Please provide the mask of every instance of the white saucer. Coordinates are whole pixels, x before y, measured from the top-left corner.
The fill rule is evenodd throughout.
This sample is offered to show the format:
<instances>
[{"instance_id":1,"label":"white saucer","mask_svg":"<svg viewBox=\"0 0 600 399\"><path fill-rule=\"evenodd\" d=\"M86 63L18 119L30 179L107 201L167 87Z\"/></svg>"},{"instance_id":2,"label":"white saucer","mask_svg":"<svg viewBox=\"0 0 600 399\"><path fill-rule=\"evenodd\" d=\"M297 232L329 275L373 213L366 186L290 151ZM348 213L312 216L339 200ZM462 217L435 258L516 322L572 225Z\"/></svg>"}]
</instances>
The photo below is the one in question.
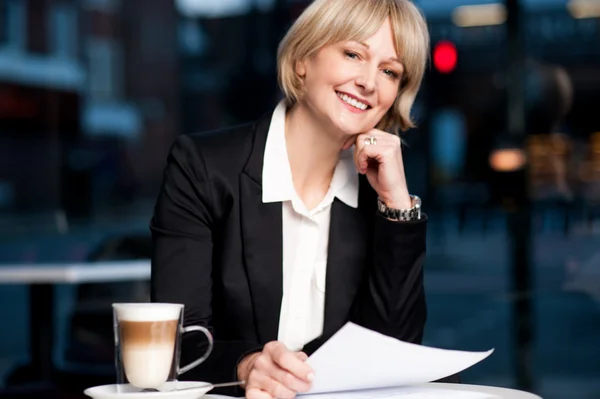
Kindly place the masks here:
<instances>
[{"instance_id":1,"label":"white saucer","mask_svg":"<svg viewBox=\"0 0 600 399\"><path fill-rule=\"evenodd\" d=\"M184 381L167 382L163 387L161 392L140 392L140 390L128 384L120 386L118 391L116 384L98 386L89 388L84 391L84 394L94 399L149 399L198 399L204 395L213 388L212 384L206 382Z\"/></svg>"}]
</instances>

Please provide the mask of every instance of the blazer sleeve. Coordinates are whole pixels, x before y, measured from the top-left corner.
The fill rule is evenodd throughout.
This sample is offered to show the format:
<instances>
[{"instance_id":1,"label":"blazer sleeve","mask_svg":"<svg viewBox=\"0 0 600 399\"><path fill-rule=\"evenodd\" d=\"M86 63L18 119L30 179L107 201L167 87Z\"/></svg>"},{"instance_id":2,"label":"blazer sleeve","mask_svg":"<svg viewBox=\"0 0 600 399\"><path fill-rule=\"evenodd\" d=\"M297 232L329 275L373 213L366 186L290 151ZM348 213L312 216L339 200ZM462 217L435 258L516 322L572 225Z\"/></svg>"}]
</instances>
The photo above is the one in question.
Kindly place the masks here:
<instances>
[{"instance_id":1,"label":"blazer sleeve","mask_svg":"<svg viewBox=\"0 0 600 399\"><path fill-rule=\"evenodd\" d=\"M427 313L423 281L423 269L426 251L426 236L427 216L423 214L422 220L403 222L390 221L377 212L374 223L373 260L371 267L367 271L367 276L353 307L352 321L370 329L406 342L421 344L422 342ZM462 382L458 373L433 382L458 383Z\"/></svg>"},{"instance_id":2,"label":"blazer sleeve","mask_svg":"<svg viewBox=\"0 0 600 399\"><path fill-rule=\"evenodd\" d=\"M212 284L213 226L217 221L213 211L214 200L205 162L195 144L190 137L181 135L175 142L169 154L161 188L150 226L153 244L151 279L151 301L156 302L183 303L185 307L184 325L204 325L214 334L212 326ZM237 378L236 371L238 362L243 355L257 348L257 342L223 341L215 333L213 350L207 361L179 377L183 380L207 381L212 383L232 381ZM190 333L182 340L181 359L182 366L200 357L206 349L207 341L200 333Z\"/></svg>"},{"instance_id":3,"label":"blazer sleeve","mask_svg":"<svg viewBox=\"0 0 600 399\"><path fill-rule=\"evenodd\" d=\"M422 341L426 318L426 307L423 280L423 268L426 251L426 234L427 218L424 214L421 220L401 222L391 221L376 212L373 225L372 264L367 268L364 282L354 303L351 317L352 321L365 327L403 341L420 344Z\"/></svg>"}]
</instances>

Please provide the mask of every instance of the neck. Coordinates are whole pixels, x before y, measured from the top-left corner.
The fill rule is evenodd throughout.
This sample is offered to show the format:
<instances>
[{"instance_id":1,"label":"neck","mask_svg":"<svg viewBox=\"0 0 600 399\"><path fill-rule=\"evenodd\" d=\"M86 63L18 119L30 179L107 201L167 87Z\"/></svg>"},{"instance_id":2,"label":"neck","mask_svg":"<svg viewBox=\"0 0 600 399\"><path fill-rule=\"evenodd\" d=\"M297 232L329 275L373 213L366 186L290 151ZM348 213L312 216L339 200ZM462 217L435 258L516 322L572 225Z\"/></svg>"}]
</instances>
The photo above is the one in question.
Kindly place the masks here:
<instances>
[{"instance_id":1,"label":"neck","mask_svg":"<svg viewBox=\"0 0 600 399\"><path fill-rule=\"evenodd\" d=\"M316 206L327 192L343 145L343 137L327 132L323 124L313 117L307 108L297 103L287 111L285 127L286 144L294 186L296 191L307 207L312 208L311 204Z\"/></svg>"}]
</instances>

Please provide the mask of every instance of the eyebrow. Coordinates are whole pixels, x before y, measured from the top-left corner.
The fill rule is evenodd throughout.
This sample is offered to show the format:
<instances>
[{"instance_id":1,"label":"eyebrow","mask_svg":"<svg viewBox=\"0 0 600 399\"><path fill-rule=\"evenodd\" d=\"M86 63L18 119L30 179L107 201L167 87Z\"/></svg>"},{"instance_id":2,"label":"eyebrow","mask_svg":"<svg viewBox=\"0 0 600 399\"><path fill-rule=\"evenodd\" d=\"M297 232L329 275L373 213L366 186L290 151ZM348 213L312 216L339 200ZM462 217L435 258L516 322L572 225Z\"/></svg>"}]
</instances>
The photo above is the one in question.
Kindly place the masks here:
<instances>
[{"instance_id":1,"label":"eyebrow","mask_svg":"<svg viewBox=\"0 0 600 399\"><path fill-rule=\"evenodd\" d=\"M401 62L399 58L395 57L391 57L390 56L389 61L395 62L400 64L404 67L403 63ZM359 41L354 41L367 49L370 49L370 46L366 43Z\"/></svg>"}]
</instances>

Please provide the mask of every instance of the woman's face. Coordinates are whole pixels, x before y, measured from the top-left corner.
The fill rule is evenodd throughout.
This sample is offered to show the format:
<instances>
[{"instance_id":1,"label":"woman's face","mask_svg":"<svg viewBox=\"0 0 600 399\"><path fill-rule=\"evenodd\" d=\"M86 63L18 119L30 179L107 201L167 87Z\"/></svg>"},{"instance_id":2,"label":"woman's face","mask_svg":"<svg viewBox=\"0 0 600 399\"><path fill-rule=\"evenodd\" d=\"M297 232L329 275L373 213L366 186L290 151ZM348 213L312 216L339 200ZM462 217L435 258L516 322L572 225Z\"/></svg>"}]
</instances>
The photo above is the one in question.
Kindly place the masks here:
<instances>
[{"instance_id":1,"label":"woman's face","mask_svg":"<svg viewBox=\"0 0 600 399\"><path fill-rule=\"evenodd\" d=\"M319 121L335 128L345 136L359 134L370 130L376 126L395 101L404 69L398 58L389 21L386 21L375 34L363 42L345 41L323 47L314 55L296 64L296 71L304 80L304 94L300 101Z\"/></svg>"}]
</instances>

